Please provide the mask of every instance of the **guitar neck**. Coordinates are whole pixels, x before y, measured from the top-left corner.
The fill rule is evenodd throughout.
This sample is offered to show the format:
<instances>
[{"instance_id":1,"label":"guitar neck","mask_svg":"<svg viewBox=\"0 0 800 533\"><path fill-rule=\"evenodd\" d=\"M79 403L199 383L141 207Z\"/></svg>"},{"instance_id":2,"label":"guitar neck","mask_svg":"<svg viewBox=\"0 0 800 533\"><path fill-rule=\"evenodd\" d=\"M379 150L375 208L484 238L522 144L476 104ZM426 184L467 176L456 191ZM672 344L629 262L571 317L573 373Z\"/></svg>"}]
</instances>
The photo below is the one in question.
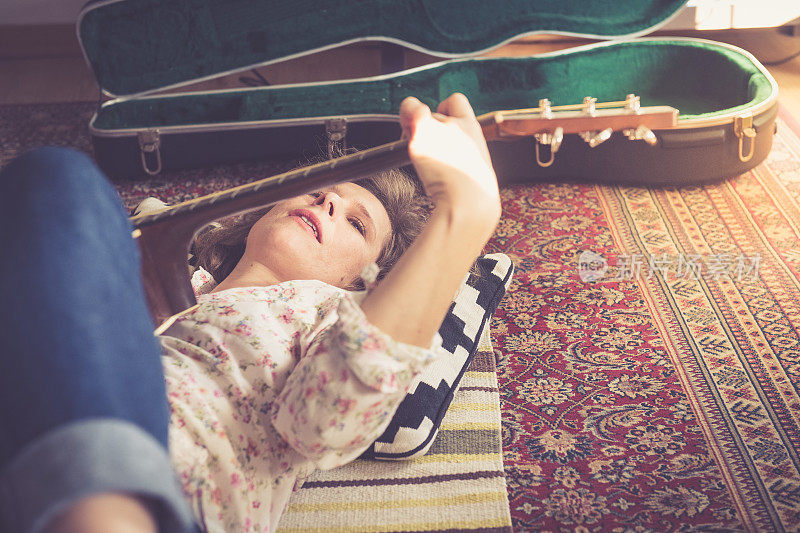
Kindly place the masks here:
<instances>
[{"instance_id":1,"label":"guitar neck","mask_svg":"<svg viewBox=\"0 0 800 533\"><path fill-rule=\"evenodd\" d=\"M408 147L408 140L401 140L294 170L174 205L155 212L132 217L131 221L134 227L143 231L147 228L167 222L179 222L188 223L198 229L205 224L224 216L260 207L345 181L355 181L380 171L409 164Z\"/></svg>"},{"instance_id":2,"label":"guitar neck","mask_svg":"<svg viewBox=\"0 0 800 533\"><path fill-rule=\"evenodd\" d=\"M190 244L197 231L216 219L268 205L342 182L361 179L380 171L407 165L410 161L406 139L394 142L211 194L151 213L135 216L131 220L142 254L142 273L148 304L156 325L171 316L195 304L195 298L187 274L187 255ZM656 129L674 127L678 112L671 108L638 108L638 99L634 103L630 95L628 101L597 104L588 101L582 106L550 107L546 100L540 101L540 108L489 113L477 118L487 140L509 140L526 136L536 136L536 142L550 142L554 153L558 148L558 142L543 140L543 132L579 132L607 127L609 132L642 126ZM605 110L622 106L627 108Z\"/></svg>"},{"instance_id":3,"label":"guitar neck","mask_svg":"<svg viewBox=\"0 0 800 533\"><path fill-rule=\"evenodd\" d=\"M140 229L170 221L191 219L196 229L221 217L276 202L344 181L354 181L379 171L408 164L407 141L401 140L281 174L181 203L153 213L132 217L131 221L135 228ZM546 111L541 108L492 112L477 117L487 140L508 140L559 128L566 134L607 127L615 131L642 125L655 129L673 127L677 119L677 110L663 106L638 109L634 112L618 109L625 101L598 104L599 110L588 113L577 105L555 107Z\"/></svg>"}]
</instances>

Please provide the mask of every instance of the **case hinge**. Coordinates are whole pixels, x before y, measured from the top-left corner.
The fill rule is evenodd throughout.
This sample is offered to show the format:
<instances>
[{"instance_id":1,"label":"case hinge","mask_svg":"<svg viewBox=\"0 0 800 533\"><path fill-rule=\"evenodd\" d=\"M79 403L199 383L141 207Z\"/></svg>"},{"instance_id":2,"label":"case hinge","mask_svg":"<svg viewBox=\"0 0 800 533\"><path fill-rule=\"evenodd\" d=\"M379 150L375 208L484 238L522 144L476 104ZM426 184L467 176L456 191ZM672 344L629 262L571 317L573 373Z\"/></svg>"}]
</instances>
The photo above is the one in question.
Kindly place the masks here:
<instances>
[{"instance_id":1,"label":"case hinge","mask_svg":"<svg viewBox=\"0 0 800 533\"><path fill-rule=\"evenodd\" d=\"M149 175L156 175L160 173L162 169L162 163L160 151L160 133L156 130L146 130L138 132L138 139L140 150L141 161L143 170ZM151 169L147 161L147 154L154 154L156 162L155 169Z\"/></svg>"},{"instance_id":2,"label":"case hinge","mask_svg":"<svg viewBox=\"0 0 800 533\"><path fill-rule=\"evenodd\" d=\"M343 155L347 148L346 144L347 126L346 120L341 118L327 120L325 123L327 142L327 153L329 159Z\"/></svg>"},{"instance_id":3,"label":"case hinge","mask_svg":"<svg viewBox=\"0 0 800 533\"><path fill-rule=\"evenodd\" d=\"M738 139L738 151L740 162L748 162L754 155L756 130L753 127L753 117L751 113L735 117L734 122L734 132ZM745 139L749 139L749 149L747 154L744 154L744 147Z\"/></svg>"}]
</instances>

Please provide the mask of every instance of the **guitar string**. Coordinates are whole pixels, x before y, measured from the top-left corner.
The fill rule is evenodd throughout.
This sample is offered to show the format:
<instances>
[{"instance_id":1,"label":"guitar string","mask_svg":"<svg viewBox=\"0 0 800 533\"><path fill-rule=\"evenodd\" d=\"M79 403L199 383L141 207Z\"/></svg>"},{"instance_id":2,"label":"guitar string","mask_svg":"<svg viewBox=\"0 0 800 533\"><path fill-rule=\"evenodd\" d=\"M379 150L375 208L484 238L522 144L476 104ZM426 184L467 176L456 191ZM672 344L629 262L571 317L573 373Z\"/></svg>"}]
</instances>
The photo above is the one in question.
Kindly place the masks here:
<instances>
[{"instance_id":1,"label":"guitar string","mask_svg":"<svg viewBox=\"0 0 800 533\"><path fill-rule=\"evenodd\" d=\"M311 174L335 169L344 164L353 164L362 162L369 157L375 157L406 148L406 143L395 141L395 142L308 167L265 178L254 183L242 185L227 192L223 191L217 192L167 208L159 212L131 217L135 227L153 224L167 218L173 217L183 213L197 210L198 208L210 206L224 200L231 200L243 195L253 194L270 185L280 185L288 181L306 178Z\"/></svg>"}]
</instances>

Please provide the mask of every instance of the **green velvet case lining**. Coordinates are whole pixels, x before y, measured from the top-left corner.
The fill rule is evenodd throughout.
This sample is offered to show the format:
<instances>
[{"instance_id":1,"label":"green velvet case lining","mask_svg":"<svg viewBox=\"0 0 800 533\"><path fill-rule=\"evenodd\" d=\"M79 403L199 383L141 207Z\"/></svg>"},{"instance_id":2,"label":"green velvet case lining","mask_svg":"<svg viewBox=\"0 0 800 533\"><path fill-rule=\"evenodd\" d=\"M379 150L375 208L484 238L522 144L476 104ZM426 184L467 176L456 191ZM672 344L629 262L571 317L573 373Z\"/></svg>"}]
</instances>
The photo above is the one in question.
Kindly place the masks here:
<instances>
[{"instance_id":1,"label":"green velvet case lining","mask_svg":"<svg viewBox=\"0 0 800 533\"><path fill-rule=\"evenodd\" d=\"M273 61L351 40L379 37L400 40L435 53L466 56L497 45L522 34L540 31L607 37L624 36L651 29L677 11L686 0L617 0L610 2L579 0L352 0L346 2L331 2L327 0L138 0L115 2L100 2L85 11L79 23L79 34L82 45L101 87L115 95L136 94Z\"/></svg>"},{"instance_id":2,"label":"green velvet case lining","mask_svg":"<svg viewBox=\"0 0 800 533\"><path fill-rule=\"evenodd\" d=\"M640 95L643 105L670 105L679 109L682 119L708 117L750 107L769 98L773 89L769 80L749 58L727 47L713 43L661 39L615 43L540 57L462 60L378 79L319 85L292 86L166 97L148 97L115 103L102 108L93 124L96 129L107 130L289 119L326 116L379 114L396 115L402 98L413 94L432 107L455 91L466 93L478 114L497 110L536 107L540 98L549 98L553 105L580 103L586 95L602 101L623 100L628 92Z\"/></svg>"}]
</instances>

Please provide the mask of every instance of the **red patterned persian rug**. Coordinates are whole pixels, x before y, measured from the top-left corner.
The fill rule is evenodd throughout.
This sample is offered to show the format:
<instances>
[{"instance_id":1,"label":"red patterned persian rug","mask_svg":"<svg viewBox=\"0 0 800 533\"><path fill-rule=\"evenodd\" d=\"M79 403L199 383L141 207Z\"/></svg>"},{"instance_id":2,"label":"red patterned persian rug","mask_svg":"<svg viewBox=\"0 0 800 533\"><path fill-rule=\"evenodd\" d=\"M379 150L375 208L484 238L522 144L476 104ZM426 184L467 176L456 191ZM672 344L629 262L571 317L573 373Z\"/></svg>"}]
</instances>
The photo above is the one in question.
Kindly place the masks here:
<instances>
[{"instance_id":1,"label":"red patterned persian rug","mask_svg":"<svg viewBox=\"0 0 800 533\"><path fill-rule=\"evenodd\" d=\"M503 189L504 216L487 249L511 255L518 270L492 325L501 396L504 459L513 523L516 531L645 533L671 531L800 531L800 289L800 128L791 117L782 116L769 160L751 172L722 183L697 187L655 189L577 184L534 184ZM92 153L86 126L94 104L0 107L0 165L27 148L46 143L70 146ZM285 162L180 172L153 179L115 184L129 209L148 195L173 203L279 172L294 163Z\"/></svg>"},{"instance_id":2,"label":"red patterned persian rug","mask_svg":"<svg viewBox=\"0 0 800 533\"><path fill-rule=\"evenodd\" d=\"M503 190L504 216L488 248L509 254L517 265L516 277L492 324L493 341L499 362L504 458L513 523L517 531L636 532L691 531L799 531L800 525L800 275L800 130L790 117L783 117L769 160L749 173L716 185L665 189L565 184L519 186Z\"/></svg>"}]
</instances>

